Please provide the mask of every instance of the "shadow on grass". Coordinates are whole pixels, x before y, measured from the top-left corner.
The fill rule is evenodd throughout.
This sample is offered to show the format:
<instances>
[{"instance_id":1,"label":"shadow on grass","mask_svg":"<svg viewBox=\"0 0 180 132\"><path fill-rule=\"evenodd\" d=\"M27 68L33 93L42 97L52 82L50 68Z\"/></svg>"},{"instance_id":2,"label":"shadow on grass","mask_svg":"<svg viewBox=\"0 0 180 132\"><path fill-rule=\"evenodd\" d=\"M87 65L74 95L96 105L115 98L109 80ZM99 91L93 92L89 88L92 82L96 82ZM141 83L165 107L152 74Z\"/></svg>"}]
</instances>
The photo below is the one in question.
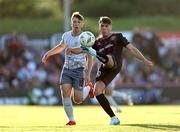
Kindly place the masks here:
<instances>
[{"instance_id":1,"label":"shadow on grass","mask_svg":"<svg viewBox=\"0 0 180 132\"><path fill-rule=\"evenodd\" d=\"M180 131L180 126L178 125L166 125L158 124L160 125L156 124L122 124L122 126L129 126L140 127L153 129L166 130L176 131Z\"/></svg>"}]
</instances>

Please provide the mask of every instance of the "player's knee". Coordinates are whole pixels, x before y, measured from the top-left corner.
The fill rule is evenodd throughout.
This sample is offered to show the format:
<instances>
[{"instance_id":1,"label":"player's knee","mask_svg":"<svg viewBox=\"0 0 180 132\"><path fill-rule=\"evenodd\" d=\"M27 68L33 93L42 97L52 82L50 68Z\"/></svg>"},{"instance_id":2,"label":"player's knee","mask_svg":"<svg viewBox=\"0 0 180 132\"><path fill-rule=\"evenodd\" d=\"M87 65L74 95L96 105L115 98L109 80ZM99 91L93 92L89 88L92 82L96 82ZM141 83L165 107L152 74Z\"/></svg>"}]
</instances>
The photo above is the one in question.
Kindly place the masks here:
<instances>
[{"instance_id":1,"label":"player's knee","mask_svg":"<svg viewBox=\"0 0 180 132\"><path fill-rule=\"evenodd\" d=\"M107 95L111 96L112 94L112 90L110 88L106 88L105 91L105 95Z\"/></svg>"},{"instance_id":2,"label":"player's knee","mask_svg":"<svg viewBox=\"0 0 180 132\"><path fill-rule=\"evenodd\" d=\"M63 92L62 94L63 98L67 98L70 97L70 94L66 92Z\"/></svg>"},{"instance_id":3,"label":"player's knee","mask_svg":"<svg viewBox=\"0 0 180 132\"><path fill-rule=\"evenodd\" d=\"M74 103L78 104L81 104L83 102L83 98L74 98L73 102L74 100Z\"/></svg>"},{"instance_id":4,"label":"player's knee","mask_svg":"<svg viewBox=\"0 0 180 132\"><path fill-rule=\"evenodd\" d=\"M94 95L97 96L101 94L103 94L105 87L105 86L104 82L100 81L99 81L97 82L96 82L94 90Z\"/></svg>"},{"instance_id":5,"label":"player's knee","mask_svg":"<svg viewBox=\"0 0 180 132\"><path fill-rule=\"evenodd\" d=\"M100 89L98 89L96 88L94 92L94 95L97 96L103 93L104 92Z\"/></svg>"},{"instance_id":6,"label":"player's knee","mask_svg":"<svg viewBox=\"0 0 180 132\"><path fill-rule=\"evenodd\" d=\"M61 96L64 98L69 98L71 95L71 90L65 89L61 89Z\"/></svg>"},{"instance_id":7,"label":"player's knee","mask_svg":"<svg viewBox=\"0 0 180 132\"><path fill-rule=\"evenodd\" d=\"M114 67L114 63L115 64L112 56L108 55L107 54L108 60L108 61L105 65L105 67L110 68Z\"/></svg>"}]
</instances>

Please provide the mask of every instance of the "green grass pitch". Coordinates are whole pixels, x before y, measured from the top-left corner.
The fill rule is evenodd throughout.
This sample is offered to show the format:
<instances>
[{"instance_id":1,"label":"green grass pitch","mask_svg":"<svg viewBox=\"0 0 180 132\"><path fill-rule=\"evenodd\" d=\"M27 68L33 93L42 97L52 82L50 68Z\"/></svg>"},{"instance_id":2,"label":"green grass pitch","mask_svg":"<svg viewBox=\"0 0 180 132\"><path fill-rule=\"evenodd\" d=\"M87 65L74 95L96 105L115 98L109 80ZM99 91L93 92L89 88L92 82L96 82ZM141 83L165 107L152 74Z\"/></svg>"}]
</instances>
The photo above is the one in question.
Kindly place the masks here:
<instances>
[{"instance_id":1,"label":"green grass pitch","mask_svg":"<svg viewBox=\"0 0 180 132\"><path fill-rule=\"evenodd\" d=\"M74 113L77 125L75 126L65 126L65 123L67 123L67 119L64 110L62 106L30 106L0 106L0 132L51 132L55 131L62 132L85 132L83 131L90 132L165 132L180 131L180 105L158 105L156 106L153 105L149 106L121 106L123 113L118 113L117 115L121 120L121 125L115 126L109 126L109 118L101 108L100 106L74 106Z\"/></svg>"}]
</instances>

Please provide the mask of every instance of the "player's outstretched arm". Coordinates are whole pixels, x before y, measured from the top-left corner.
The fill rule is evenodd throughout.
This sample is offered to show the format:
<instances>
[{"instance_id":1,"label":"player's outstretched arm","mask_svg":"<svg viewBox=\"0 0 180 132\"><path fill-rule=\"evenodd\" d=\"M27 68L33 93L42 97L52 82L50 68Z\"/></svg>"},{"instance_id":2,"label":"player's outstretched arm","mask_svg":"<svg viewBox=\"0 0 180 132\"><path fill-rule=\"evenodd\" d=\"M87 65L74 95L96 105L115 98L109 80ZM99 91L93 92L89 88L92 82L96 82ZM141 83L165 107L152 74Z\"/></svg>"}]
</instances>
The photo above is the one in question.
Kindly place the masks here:
<instances>
[{"instance_id":1,"label":"player's outstretched arm","mask_svg":"<svg viewBox=\"0 0 180 132\"><path fill-rule=\"evenodd\" d=\"M44 64L46 62L49 57L55 54L57 54L61 52L65 49L65 45L64 44L60 44L58 45L52 49L46 52L42 58L41 60Z\"/></svg>"},{"instance_id":2,"label":"player's outstretched arm","mask_svg":"<svg viewBox=\"0 0 180 132\"><path fill-rule=\"evenodd\" d=\"M78 48L67 48L66 52L69 53L78 54L85 53L82 49L77 47Z\"/></svg>"},{"instance_id":3,"label":"player's outstretched arm","mask_svg":"<svg viewBox=\"0 0 180 132\"><path fill-rule=\"evenodd\" d=\"M153 67L153 63L144 57L142 53L135 47L131 44L129 44L126 46L130 53L139 60L141 61L147 66L151 69Z\"/></svg>"}]
</instances>

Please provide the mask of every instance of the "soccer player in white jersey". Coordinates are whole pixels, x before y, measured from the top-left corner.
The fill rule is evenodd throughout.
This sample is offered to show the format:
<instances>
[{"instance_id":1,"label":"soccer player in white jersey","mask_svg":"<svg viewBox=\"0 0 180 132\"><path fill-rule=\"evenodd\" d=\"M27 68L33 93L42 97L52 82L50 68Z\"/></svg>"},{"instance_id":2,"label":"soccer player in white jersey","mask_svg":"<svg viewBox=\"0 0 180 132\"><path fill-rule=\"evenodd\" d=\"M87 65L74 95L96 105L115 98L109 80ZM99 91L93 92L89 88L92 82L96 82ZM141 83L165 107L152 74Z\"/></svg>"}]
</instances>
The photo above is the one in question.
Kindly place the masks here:
<instances>
[{"instance_id":1,"label":"soccer player in white jersey","mask_svg":"<svg viewBox=\"0 0 180 132\"><path fill-rule=\"evenodd\" d=\"M87 84L90 80L90 75L93 63L93 61L92 56L85 53L78 54L74 54L70 52L69 53L69 49L77 47L80 47L80 42L79 44L78 38L82 31L83 30L81 30L84 24L84 17L78 12L74 12L71 17L71 24L72 30L64 33L61 41L57 46L45 53L45 54L42 59L42 62L45 63L49 57L55 54L57 54L65 50L65 61L60 81L60 86L62 98L64 109L69 120L69 122L65 125L76 125L76 124L73 113L73 108L71 98L71 92L74 87L74 94L73 99L75 103L80 104L87 96L90 90L91 92L93 91L89 87L83 88L83 83Z\"/></svg>"}]
</instances>

